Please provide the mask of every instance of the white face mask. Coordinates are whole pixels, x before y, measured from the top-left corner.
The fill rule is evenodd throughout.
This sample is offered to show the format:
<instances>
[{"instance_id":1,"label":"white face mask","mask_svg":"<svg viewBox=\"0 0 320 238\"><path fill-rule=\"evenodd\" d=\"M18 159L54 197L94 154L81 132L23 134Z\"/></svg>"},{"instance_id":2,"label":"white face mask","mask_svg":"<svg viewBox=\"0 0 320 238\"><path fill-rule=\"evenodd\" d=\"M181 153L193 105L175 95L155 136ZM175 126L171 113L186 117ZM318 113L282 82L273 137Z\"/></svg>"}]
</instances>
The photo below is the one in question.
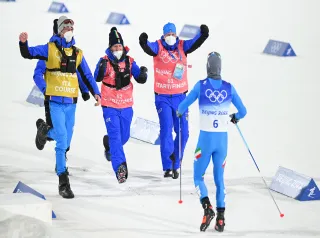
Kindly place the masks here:
<instances>
[{"instance_id":1,"label":"white face mask","mask_svg":"<svg viewBox=\"0 0 320 238\"><path fill-rule=\"evenodd\" d=\"M119 51L113 51L113 55L119 60L121 57L123 53L123 51L121 50Z\"/></svg>"},{"instance_id":2,"label":"white face mask","mask_svg":"<svg viewBox=\"0 0 320 238\"><path fill-rule=\"evenodd\" d=\"M176 42L176 37L171 35L166 37L165 38L165 42L169 45L171 46L175 44Z\"/></svg>"},{"instance_id":3,"label":"white face mask","mask_svg":"<svg viewBox=\"0 0 320 238\"><path fill-rule=\"evenodd\" d=\"M73 32L71 31L66 31L68 32L64 33L64 38L65 38L67 43L68 43L72 40L73 36Z\"/></svg>"}]
</instances>

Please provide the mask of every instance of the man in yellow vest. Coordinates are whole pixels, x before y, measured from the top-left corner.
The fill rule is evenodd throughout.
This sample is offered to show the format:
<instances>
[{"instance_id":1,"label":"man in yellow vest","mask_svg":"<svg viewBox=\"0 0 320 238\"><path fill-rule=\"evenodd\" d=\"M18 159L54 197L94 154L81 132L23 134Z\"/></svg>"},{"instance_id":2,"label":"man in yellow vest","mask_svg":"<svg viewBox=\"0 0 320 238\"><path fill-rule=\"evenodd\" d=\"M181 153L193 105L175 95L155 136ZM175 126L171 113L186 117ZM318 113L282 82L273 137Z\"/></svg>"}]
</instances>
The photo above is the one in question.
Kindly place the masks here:
<instances>
[{"instance_id":1,"label":"man in yellow vest","mask_svg":"<svg viewBox=\"0 0 320 238\"><path fill-rule=\"evenodd\" d=\"M95 106L100 106L100 92L84 57L82 50L74 46L75 42L73 35L73 29L74 21L62 15L57 21L58 27L58 34L54 36L53 41L46 44L33 47L29 47L27 40L29 35L25 32L21 33L19 37L19 44L22 57L28 59L36 59L45 60L46 66L45 78L46 82L45 98L49 101L50 114L53 127L51 128L43 121L38 120L36 124L38 129L36 140L39 146L44 146L48 136L56 141L56 156L57 174L59 177L59 194L64 198L73 198L74 195L71 189L68 175L66 169L65 153L68 146L68 134L73 130L75 119L75 112L79 89L78 79L80 76L97 102Z\"/></svg>"}]
</instances>

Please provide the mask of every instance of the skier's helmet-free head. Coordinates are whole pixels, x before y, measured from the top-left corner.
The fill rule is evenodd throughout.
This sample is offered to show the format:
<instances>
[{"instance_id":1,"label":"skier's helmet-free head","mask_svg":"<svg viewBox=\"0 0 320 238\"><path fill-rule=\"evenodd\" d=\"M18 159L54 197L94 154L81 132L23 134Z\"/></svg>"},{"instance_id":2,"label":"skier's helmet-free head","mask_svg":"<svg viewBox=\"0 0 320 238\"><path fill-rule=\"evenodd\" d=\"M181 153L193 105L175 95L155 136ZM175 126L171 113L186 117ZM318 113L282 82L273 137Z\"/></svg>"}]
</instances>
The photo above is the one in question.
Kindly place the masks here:
<instances>
[{"instance_id":1,"label":"skier's helmet-free head","mask_svg":"<svg viewBox=\"0 0 320 238\"><path fill-rule=\"evenodd\" d=\"M212 78L220 76L221 72L221 57L219 53L217 52L212 52L208 54L207 63L207 73L208 77Z\"/></svg>"},{"instance_id":2,"label":"skier's helmet-free head","mask_svg":"<svg viewBox=\"0 0 320 238\"><path fill-rule=\"evenodd\" d=\"M57 33L60 35L64 34L66 32L71 30L72 31L73 31L74 23L74 21L73 20L68 18L65 16L61 16L57 21Z\"/></svg>"}]
</instances>

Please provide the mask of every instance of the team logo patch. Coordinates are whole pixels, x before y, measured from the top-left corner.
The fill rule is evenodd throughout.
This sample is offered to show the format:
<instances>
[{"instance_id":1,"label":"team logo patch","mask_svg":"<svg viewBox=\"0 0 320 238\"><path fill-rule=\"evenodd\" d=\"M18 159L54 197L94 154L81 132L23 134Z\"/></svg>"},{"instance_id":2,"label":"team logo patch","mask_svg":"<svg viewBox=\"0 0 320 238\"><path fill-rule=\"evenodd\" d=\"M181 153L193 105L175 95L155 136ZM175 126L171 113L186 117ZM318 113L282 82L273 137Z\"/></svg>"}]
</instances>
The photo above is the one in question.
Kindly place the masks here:
<instances>
[{"instance_id":1,"label":"team logo patch","mask_svg":"<svg viewBox=\"0 0 320 238\"><path fill-rule=\"evenodd\" d=\"M201 149L199 148L197 148L195 152L195 158L198 159L201 157Z\"/></svg>"}]
</instances>

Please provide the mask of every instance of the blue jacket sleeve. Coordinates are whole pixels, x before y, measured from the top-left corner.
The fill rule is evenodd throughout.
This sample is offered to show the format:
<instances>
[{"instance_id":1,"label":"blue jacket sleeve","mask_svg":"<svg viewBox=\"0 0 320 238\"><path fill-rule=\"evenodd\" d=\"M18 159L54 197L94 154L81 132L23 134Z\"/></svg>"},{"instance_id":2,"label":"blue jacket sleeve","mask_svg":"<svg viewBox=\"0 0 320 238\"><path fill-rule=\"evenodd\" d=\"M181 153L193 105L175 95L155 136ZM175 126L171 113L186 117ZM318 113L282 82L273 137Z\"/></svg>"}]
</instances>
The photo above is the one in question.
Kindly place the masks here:
<instances>
[{"instance_id":1,"label":"blue jacket sleeve","mask_svg":"<svg viewBox=\"0 0 320 238\"><path fill-rule=\"evenodd\" d=\"M185 53L189 51L198 39L199 39L201 35L200 33L198 34L192 39L188 40L184 40L183 49Z\"/></svg>"},{"instance_id":2,"label":"blue jacket sleeve","mask_svg":"<svg viewBox=\"0 0 320 238\"><path fill-rule=\"evenodd\" d=\"M232 85L231 91L232 89L232 102L238 111L235 115L236 119L241 119L245 117L247 113L247 112L246 108L242 102L241 98L239 96L236 91L234 87Z\"/></svg>"},{"instance_id":3,"label":"blue jacket sleeve","mask_svg":"<svg viewBox=\"0 0 320 238\"><path fill-rule=\"evenodd\" d=\"M131 73L136 81L139 77L140 73L140 69L138 65L137 65L135 61L133 61L131 69Z\"/></svg>"},{"instance_id":4,"label":"blue jacket sleeve","mask_svg":"<svg viewBox=\"0 0 320 238\"><path fill-rule=\"evenodd\" d=\"M159 46L157 41L153 42L145 41L143 42L139 41L139 43L144 52L151 56L153 56L153 57L158 55L159 50Z\"/></svg>"},{"instance_id":5,"label":"blue jacket sleeve","mask_svg":"<svg viewBox=\"0 0 320 238\"><path fill-rule=\"evenodd\" d=\"M157 41L153 42L151 42L147 41L147 44L154 54L157 55L159 51L159 46Z\"/></svg>"},{"instance_id":6,"label":"blue jacket sleeve","mask_svg":"<svg viewBox=\"0 0 320 238\"><path fill-rule=\"evenodd\" d=\"M23 58L32 59L48 60L48 44L35 46L36 47L29 47L28 45L28 41L24 42L26 43L19 42L20 50L20 52Z\"/></svg>"},{"instance_id":7,"label":"blue jacket sleeve","mask_svg":"<svg viewBox=\"0 0 320 238\"><path fill-rule=\"evenodd\" d=\"M88 93L89 91L88 87L87 87L82 79L82 78L79 72L77 70L77 74L79 86L81 93Z\"/></svg>"},{"instance_id":8,"label":"blue jacket sleeve","mask_svg":"<svg viewBox=\"0 0 320 238\"><path fill-rule=\"evenodd\" d=\"M184 100L179 104L178 108L178 112L179 114L183 114L194 101L199 97L200 91L200 82L197 82L194 87Z\"/></svg>"},{"instance_id":9,"label":"blue jacket sleeve","mask_svg":"<svg viewBox=\"0 0 320 238\"><path fill-rule=\"evenodd\" d=\"M99 90L96 82L93 77L90 69L86 61L84 56L83 55L82 60L77 70L78 70L83 81L93 96L97 94L98 95L100 95L100 91Z\"/></svg>"},{"instance_id":10,"label":"blue jacket sleeve","mask_svg":"<svg viewBox=\"0 0 320 238\"><path fill-rule=\"evenodd\" d=\"M44 77L45 72L46 70L46 66L45 61L41 60L40 59L37 63L36 67L34 71L33 79L36 85L43 94L45 94L46 88L46 83Z\"/></svg>"}]
</instances>

